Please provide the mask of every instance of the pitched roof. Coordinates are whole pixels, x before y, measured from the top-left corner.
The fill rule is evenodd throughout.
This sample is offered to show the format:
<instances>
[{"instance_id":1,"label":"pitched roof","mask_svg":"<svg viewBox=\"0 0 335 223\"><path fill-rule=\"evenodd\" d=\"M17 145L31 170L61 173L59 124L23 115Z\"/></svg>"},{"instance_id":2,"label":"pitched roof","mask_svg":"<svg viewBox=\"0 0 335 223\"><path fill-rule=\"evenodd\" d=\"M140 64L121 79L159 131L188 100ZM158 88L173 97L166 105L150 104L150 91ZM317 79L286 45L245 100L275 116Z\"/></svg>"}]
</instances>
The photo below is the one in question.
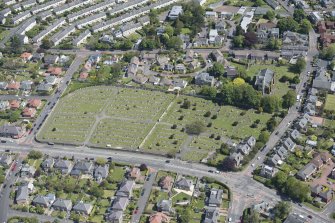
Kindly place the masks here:
<instances>
[{"instance_id":1,"label":"pitched roof","mask_svg":"<svg viewBox=\"0 0 335 223\"><path fill-rule=\"evenodd\" d=\"M54 202L52 206L58 208L69 210L71 210L72 206L72 201L70 200L65 200L58 198L60 199L58 199Z\"/></svg>"}]
</instances>

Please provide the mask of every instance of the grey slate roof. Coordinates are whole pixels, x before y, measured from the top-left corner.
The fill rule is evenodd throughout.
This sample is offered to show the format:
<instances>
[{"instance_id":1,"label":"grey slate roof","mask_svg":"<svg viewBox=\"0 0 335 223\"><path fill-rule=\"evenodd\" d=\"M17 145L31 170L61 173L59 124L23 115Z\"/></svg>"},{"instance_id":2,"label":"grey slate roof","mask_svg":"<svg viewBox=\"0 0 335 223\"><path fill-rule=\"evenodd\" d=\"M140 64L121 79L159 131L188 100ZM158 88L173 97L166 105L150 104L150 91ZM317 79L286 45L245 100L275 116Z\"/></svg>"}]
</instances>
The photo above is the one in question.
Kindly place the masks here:
<instances>
[{"instance_id":1,"label":"grey slate roof","mask_svg":"<svg viewBox=\"0 0 335 223\"><path fill-rule=\"evenodd\" d=\"M16 199L15 197L16 202L21 201L27 201L28 199L29 194L28 190L28 186L26 185L22 186L20 186L17 190L16 195Z\"/></svg>"},{"instance_id":2,"label":"grey slate roof","mask_svg":"<svg viewBox=\"0 0 335 223\"><path fill-rule=\"evenodd\" d=\"M72 208L72 201L70 200L65 200L58 198L60 199L58 199L53 203L52 207L63 210L70 211Z\"/></svg>"},{"instance_id":3,"label":"grey slate roof","mask_svg":"<svg viewBox=\"0 0 335 223\"><path fill-rule=\"evenodd\" d=\"M134 185L135 187L135 183L134 181L126 180L128 181L123 181L120 186L119 189L116 194L118 196L123 196L128 197L132 192Z\"/></svg>"},{"instance_id":4,"label":"grey slate roof","mask_svg":"<svg viewBox=\"0 0 335 223\"><path fill-rule=\"evenodd\" d=\"M114 210L121 211L125 211L126 208L129 202L129 198L125 197L119 197L115 198L112 204L112 205L111 209Z\"/></svg>"},{"instance_id":5,"label":"grey slate roof","mask_svg":"<svg viewBox=\"0 0 335 223\"><path fill-rule=\"evenodd\" d=\"M172 207L172 201L170 200L160 200L156 205L158 210L164 212L170 212Z\"/></svg>"},{"instance_id":6,"label":"grey slate roof","mask_svg":"<svg viewBox=\"0 0 335 223\"><path fill-rule=\"evenodd\" d=\"M106 178L108 176L109 170L109 165L107 164L108 165L101 166L97 166L94 171L94 178Z\"/></svg>"},{"instance_id":7,"label":"grey slate roof","mask_svg":"<svg viewBox=\"0 0 335 223\"><path fill-rule=\"evenodd\" d=\"M209 206L217 206L219 207L221 205L222 201L223 190L212 188L210 192L209 199L208 197L208 202L207 202Z\"/></svg>"},{"instance_id":8,"label":"grey slate roof","mask_svg":"<svg viewBox=\"0 0 335 223\"><path fill-rule=\"evenodd\" d=\"M207 210L206 208L205 214L205 218L203 222L204 223L217 223L218 221L219 212L217 208L208 208Z\"/></svg>"},{"instance_id":9,"label":"grey slate roof","mask_svg":"<svg viewBox=\"0 0 335 223\"><path fill-rule=\"evenodd\" d=\"M185 188L190 189L193 184L193 181L189 179L187 179L183 177L181 179L177 181L175 185L177 186L175 187L181 188Z\"/></svg>"},{"instance_id":10,"label":"grey slate roof","mask_svg":"<svg viewBox=\"0 0 335 223\"><path fill-rule=\"evenodd\" d=\"M93 205L89 203L86 203L81 202L77 203L76 205L74 205L72 210L79 212L86 213L90 213L92 211L93 207Z\"/></svg>"}]
</instances>

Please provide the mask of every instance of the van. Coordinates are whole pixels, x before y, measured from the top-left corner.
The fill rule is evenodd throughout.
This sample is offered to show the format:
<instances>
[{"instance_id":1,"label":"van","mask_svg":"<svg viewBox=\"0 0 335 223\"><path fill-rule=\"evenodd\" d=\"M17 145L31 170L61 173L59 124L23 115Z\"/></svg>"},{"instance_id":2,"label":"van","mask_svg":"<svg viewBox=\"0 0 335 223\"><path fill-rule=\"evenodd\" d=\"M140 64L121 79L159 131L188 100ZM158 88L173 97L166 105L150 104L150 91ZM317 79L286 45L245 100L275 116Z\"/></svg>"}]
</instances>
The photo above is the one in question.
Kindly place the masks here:
<instances>
[{"instance_id":1,"label":"van","mask_svg":"<svg viewBox=\"0 0 335 223\"><path fill-rule=\"evenodd\" d=\"M111 144L107 144L106 147L111 148Z\"/></svg>"}]
</instances>

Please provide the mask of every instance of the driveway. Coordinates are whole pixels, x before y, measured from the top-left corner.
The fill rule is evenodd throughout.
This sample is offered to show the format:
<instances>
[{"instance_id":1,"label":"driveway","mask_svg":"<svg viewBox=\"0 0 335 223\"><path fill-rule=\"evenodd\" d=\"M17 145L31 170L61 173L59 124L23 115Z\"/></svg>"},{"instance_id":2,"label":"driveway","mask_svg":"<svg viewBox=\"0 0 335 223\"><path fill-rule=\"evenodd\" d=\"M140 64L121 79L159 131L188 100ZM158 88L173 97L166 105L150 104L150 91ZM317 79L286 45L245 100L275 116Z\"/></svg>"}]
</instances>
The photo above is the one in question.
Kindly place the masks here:
<instances>
[{"instance_id":1,"label":"driveway","mask_svg":"<svg viewBox=\"0 0 335 223\"><path fill-rule=\"evenodd\" d=\"M324 185L325 185L335 190L335 183L333 184L334 183L329 184L328 181L328 177L331 173L335 166L334 162L331 160L328 164L324 165L321 170L322 172L322 173L321 177L318 178L313 180L311 183L312 186L319 185L317 184Z\"/></svg>"}]
</instances>

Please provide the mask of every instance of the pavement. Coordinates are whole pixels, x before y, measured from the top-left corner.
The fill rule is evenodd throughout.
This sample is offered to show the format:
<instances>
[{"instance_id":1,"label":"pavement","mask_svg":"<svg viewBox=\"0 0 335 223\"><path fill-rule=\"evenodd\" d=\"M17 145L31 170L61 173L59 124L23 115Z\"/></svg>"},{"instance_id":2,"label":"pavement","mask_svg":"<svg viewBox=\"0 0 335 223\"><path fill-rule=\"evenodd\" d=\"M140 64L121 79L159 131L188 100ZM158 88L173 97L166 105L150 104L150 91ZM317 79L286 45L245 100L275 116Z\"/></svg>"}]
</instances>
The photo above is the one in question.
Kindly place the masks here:
<instances>
[{"instance_id":1,"label":"pavement","mask_svg":"<svg viewBox=\"0 0 335 223\"><path fill-rule=\"evenodd\" d=\"M131 223L139 223L141 215L142 215L146 206L148 199L149 199L152 187L157 174L157 172L152 172L154 173L150 173L146 179L145 183L144 183L140 197L137 203L137 205L138 209L136 210L132 216Z\"/></svg>"}]
</instances>

